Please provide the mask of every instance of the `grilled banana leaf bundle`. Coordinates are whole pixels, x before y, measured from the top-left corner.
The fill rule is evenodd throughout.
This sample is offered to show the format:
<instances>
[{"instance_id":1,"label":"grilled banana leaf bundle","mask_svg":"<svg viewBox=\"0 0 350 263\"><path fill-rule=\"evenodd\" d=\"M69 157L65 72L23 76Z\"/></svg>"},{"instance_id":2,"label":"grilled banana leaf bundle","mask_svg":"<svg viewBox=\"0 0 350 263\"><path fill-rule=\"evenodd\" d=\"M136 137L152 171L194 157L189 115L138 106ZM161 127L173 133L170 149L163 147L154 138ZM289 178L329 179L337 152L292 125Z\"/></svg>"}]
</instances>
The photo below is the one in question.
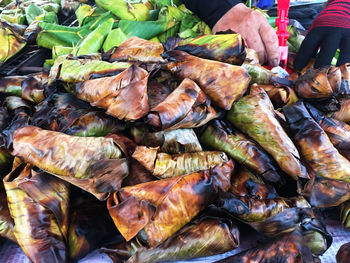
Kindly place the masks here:
<instances>
[{"instance_id":1,"label":"grilled banana leaf bundle","mask_svg":"<svg viewBox=\"0 0 350 263\"><path fill-rule=\"evenodd\" d=\"M227 191L230 186L230 179L234 166L232 160L222 165L218 165L212 169L172 178L159 180L132 186L122 188L119 192L114 193L108 200L107 206L110 214L117 228L127 241L137 236L142 243L153 248L160 244L189 222L193 218L202 210L215 201L219 193ZM180 204L176 206L170 205L174 202Z\"/></svg>"}]
</instances>

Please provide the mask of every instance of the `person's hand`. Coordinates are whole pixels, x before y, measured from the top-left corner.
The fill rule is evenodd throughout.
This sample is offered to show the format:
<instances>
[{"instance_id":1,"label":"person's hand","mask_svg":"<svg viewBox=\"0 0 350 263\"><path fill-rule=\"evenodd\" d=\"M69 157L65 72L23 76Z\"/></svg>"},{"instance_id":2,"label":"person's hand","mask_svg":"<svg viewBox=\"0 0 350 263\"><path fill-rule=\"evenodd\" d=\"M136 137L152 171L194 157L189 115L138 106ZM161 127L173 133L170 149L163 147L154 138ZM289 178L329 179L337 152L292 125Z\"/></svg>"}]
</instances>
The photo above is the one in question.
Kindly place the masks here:
<instances>
[{"instance_id":1,"label":"person's hand","mask_svg":"<svg viewBox=\"0 0 350 263\"><path fill-rule=\"evenodd\" d=\"M350 62L350 4L348 1L338 0L334 0L327 5L327 6L316 18L312 24L309 32L303 42L296 56L294 63L294 68L300 70L304 68L312 58L316 57L314 67L317 68L330 64L338 48L341 49L337 63L338 66ZM316 52L320 49L319 53Z\"/></svg>"},{"instance_id":2,"label":"person's hand","mask_svg":"<svg viewBox=\"0 0 350 263\"><path fill-rule=\"evenodd\" d=\"M213 28L213 33L221 31L225 31L230 29L242 35L248 47L254 49L258 53L259 59L261 64L268 61L272 67L279 66L280 57L280 53L277 36L273 28L269 24L266 18L262 14L247 7L243 4L238 4L233 7L217 22Z\"/></svg>"}]
</instances>

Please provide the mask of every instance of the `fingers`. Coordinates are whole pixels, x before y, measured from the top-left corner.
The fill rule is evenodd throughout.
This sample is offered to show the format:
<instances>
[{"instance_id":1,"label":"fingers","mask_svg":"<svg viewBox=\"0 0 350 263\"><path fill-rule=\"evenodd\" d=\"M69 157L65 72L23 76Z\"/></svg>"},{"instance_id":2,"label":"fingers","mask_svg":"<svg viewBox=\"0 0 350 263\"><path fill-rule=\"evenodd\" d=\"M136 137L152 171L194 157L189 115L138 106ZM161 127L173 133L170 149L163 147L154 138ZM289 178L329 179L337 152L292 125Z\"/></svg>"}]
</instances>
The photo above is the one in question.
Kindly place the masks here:
<instances>
[{"instance_id":1,"label":"fingers","mask_svg":"<svg viewBox=\"0 0 350 263\"><path fill-rule=\"evenodd\" d=\"M319 32L319 28L314 28L309 32L304 40L301 45L294 62L294 68L298 70L300 70L304 68L308 63L311 58L315 57L315 54L316 56L318 50L319 44L323 37L323 33Z\"/></svg>"},{"instance_id":2,"label":"fingers","mask_svg":"<svg viewBox=\"0 0 350 263\"><path fill-rule=\"evenodd\" d=\"M325 38L321 41L320 47L320 51L317 55L316 62L315 60L314 68L319 68L328 65L330 65L333 58L340 44L340 40L341 38L339 36L330 34Z\"/></svg>"},{"instance_id":3,"label":"fingers","mask_svg":"<svg viewBox=\"0 0 350 263\"><path fill-rule=\"evenodd\" d=\"M280 51L279 47L278 38L273 28L269 25L268 21L264 18L263 18L260 24L260 26L259 33L263 42L264 46L266 50L267 58L268 60L270 65L274 67L278 66L280 62Z\"/></svg>"},{"instance_id":4,"label":"fingers","mask_svg":"<svg viewBox=\"0 0 350 263\"><path fill-rule=\"evenodd\" d=\"M257 52L259 59L260 64L262 64L267 60L267 56L265 51L265 47L261 38L260 35L257 30L251 30L253 31L249 32L244 36L243 36L247 44L248 48L254 49Z\"/></svg>"},{"instance_id":5,"label":"fingers","mask_svg":"<svg viewBox=\"0 0 350 263\"><path fill-rule=\"evenodd\" d=\"M340 53L338 58L337 65L338 66L342 65L346 63L350 63L350 36L346 36L341 40L340 47Z\"/></svg>"}]
</instances>

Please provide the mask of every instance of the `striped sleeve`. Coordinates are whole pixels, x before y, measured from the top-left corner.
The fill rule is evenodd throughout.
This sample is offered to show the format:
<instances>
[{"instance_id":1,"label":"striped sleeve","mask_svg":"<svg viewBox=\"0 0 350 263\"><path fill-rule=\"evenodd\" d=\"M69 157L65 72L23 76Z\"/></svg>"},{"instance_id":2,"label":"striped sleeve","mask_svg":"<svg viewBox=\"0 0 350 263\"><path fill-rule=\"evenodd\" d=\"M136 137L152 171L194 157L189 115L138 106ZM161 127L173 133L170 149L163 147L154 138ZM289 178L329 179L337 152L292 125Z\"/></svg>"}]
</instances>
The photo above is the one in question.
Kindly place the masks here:
<instances>
[{"instance_id":1,"label":"striped sleeve","mask_svg":"<svg viewBox=\"0 0 350 263\"><path fill-rule=\"evenodd\" d=\"M193 12L200 18L204 21L212 28L220 18L234 6L239 3L241 3L241 0L185 0L183 1L187 8Z\"/></svg>"},{"instance_id":2,"label":"striped sleeve","mask_svg":"<svg viewBox=\"0 0 350 263\"><path fill-rule=\"evenodd\" d=\"M315 27L337 27L346 28L350 29L350 1L342 0L334 0L329 2L327 6L316 18L311 26L310 30Z\"/></svg>"}]
</instances>

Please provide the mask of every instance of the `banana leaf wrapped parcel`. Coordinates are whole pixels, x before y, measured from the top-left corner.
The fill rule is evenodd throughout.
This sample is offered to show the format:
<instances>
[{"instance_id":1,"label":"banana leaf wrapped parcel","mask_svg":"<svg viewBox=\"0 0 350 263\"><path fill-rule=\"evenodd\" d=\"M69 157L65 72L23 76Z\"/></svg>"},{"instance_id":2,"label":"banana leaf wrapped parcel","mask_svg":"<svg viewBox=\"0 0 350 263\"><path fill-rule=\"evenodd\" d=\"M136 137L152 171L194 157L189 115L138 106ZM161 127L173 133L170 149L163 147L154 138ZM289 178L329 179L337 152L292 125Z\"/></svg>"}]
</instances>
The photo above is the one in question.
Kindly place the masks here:
<instances>
[{"instance_id":1,"label":"banana leaf wrapped parcel","mask_svg":"<svg viewBox=\"0 0 350 263\"><path fill-rule=\"evenodd\" d=\"M344 99L342 99L338 102L340 102L340 107L339 111L333 112L335 113L331 113L328 115L338 120L343 122L348 123L350 122L350 99L348 98Z\"/></svg>"},{"instance_id":2,"label":"banana leaf wrapped parcel","mask_svg":"<svg viewBox=\"0 0 350 263\"><path fill-rule=\"evenodd\" d=\"M308 110L310 114L314 119L327 134L330 140L336 149L346 158L350 161L350 126L347 124L336 119L332 117L328 117L316 108L311 105L306 103L305 105Z\"/></svg>"},{"instance_id":3,"label":"banana leaf wrapped parcel","mask_svg":"<svg viewBox=\"0 0 350 263\"><path fill-rule=\"evenodd\" d=\"M13 155L19 157L24 161L36 166L45 171L50 173L91 193L101 200L107 198L109 194L119 189L122 181L128 174L128 167L126 159L120 159L121 155L121 151L114 143L112 138L96 137L82 137L72 136L57 132L44 130L40 128L32 126L27 126L16 130L14 136Z\"/></svg>"},{"instance_id":4,"label":"banana leaf wrapped parcel","mask_svg":"<svg viewBox=\"0 0 350 263\"><path fill-rule=\"evenodd\" d=\"M49 77L49 84L53 83L54 81L58 80L70 83L78 83L93 78L116 75L128 68L130 65L129 63L121 62L117 62L111 63L95 58L83 58L68 56L59 56L55 61L54 65L51 67Z\"/></svg>"},{"instance_id":5,"label":"banana leaf wrapped parcel","mask_svg":"<svg viewBox=\"0 0 350 263\"><path fill-rule=\"evenodd\" d=\"M242 133L232 127L227 123L221 120L213 120L202 133L200 137L200 142L205 146L215 150L223 151L231 157L235 161L243 165L255 173L262 176L268 181L275 182L279 181L280 177L277 172L272 158L252 140Z\"/></svg>"},{"instance_id":6,"label":"banana leaf wrapped parcel","mask_svg":"<svg viewBox=\"0 0 350 263\"><path fill-rule=\"evenodd\" d=\"M350 183L345 182L336 180L329 179L322 177L316 176L306 183L302 194L308 197L312 206L320 208L325 207L333 207L341 205L344 201L350 200Z\"/></svg>"},{"instance_id":7,"label":"banana leaf wrapped parcel","mask_svg":"<svg viewBox=\"0 0 350 263\"><path fill-rule=\"evenodd\" d=\"M121 120L123 119L128 120L136 120L146 115L149 109L147 91L147 83L149 75L147 71L139 67L133 65L121 73L115 76L89 80L75 86L75 93L78 98L87 101L92 105L106 109L107 113Z\"/></svg>"},{"instance_id":8,"label":"banana leaf wrapped parcel","mask_svg":"<svg viewBox=\"0 0 350 263\"><path fill-rule=\"evenodd\" d=\"M143 263L147 263L172 260L183 260L223 253L237 248L239 244L239 232L237 227L230 219L226 219L213 216L204 216L191 222L165 241L156 247L151 249L140 249L128 259L128 263L134 262Z\"/></svg>"},{"instance_id":9,"label":"banana leaf wrapped parcel","mask_svg":"<svg viewBox=\"0 0 350 263\"><path fill-rule=\"evenodd\" d=\"M196 82L199 86L209 97L213 103L215 105L226 110L230 109L233 102L240 98L244 94L248 87L250 79L250 77L246 70L241 67L228 64L216 61L198 58L182 51L176 50L172 51L168 51L163 54L163 57L169 61L167 64L167 69L181 79L189 78Z\"/></svg>"},{"instance_id":10,"label":"banana leaf wrapped parcel","mask_svg":"<svg viewBox=\"0 0 350 263\"><path fill-rule=\"evenodd\" d=\"M175 49L186 52L190 54L201 58L214 60L231 64L237 65L241 65L245 59L246 55L246 48L245 43L241 35L237 34L218 34L216 35L204 35L191 39L186 39L178 43Z\"/></svg>"},{"instance_id":11,"label":"banana leaf wrapped parcel","mask_svg":"<svg viewBox=\"0 0 350 263\"><path fill-rule=\"evenodd\" d=\"M17 242L17 240L14 233L14 223L10 213L7 201L7 198L3 182L0 182L0 236L4 238L6 238L14 242Z\"/></svg>"},{"instance_id":12,"label":"banana leaf wrapped parcel","mask_svg":"<svg viewBox=\"0 0 350 263\"><path fill-rule=\"evenodd\" d=\"M349 230L350 228L350 203L348 200L340 205L340 217L343 227L347 230Z\"/></svg>"},{"instance_id":13,"label":"banana leaf wrapped parcel","mask_svg":"<svg viewBox=\"0 0 350 263\"><path fill-rule=\"evenodd\" d=\"M295 84L295 90L299 97L304 98L325 98L338 95L341 84L341 77L342 79L340 68L332 66L327 66L322 68L309 70L298 78Z\"/></svg>"},{"instance_id":14,"label":"banana leaf wrapped parcel","mask_svg":"<svg viewBox=\"0 0 350 263\"><path fill-rule=\"evenodd\" d=\"M68 255L66 247L66 237L67 232L65 216L68 216L59 212L67 213L67 206L69 198L68 184L55 177L50 178L49 183L43 183L52 175L40 173L36 174L31 165L21 164L4 178L4 184L6 191L10 212L15 224L14 229L14 233L18 243L28 257L33 262L43 262L43 259L48 262L68 262ZM20 187L21 184L27 184L28 180L32 181L31 185L35 185L45 192L30 191L36 196L31 196L26 190L31 189L30 184L25 191ZM44 205L41 201L47 202L53 205L49 208ZM36 181L37 176L44 177L43 180ZM49 193L49 196L45 196L45 193ZM42 199L37 201L36 197ZM53 212L50 208L55 208Z\"/></svg>"},{"instance_id":15,"label":"banana leaf wrapped parcel","mask_svg":"<svg viewBox=\"0 0 350 263\"><path fill-rule=\"evenodd\" d=\"M189 79L184 79L178 87L162 102L149 111L146 122L157 130L173 130L179 128L193 128L201 126L217 116L215 109L211 105L210 99L205 94L198 86L195 82Z\"/></svg>"},{"instance_id":16,"label":"banana leaf wrapped parcel","mask_svg":"<svg viewBox=\"0 0 350 263\"><path fill-rule=\"evenodd\" d=\"M290 106L286 106L282 109L289 124L291 132L293 135L293 139L300 151L304 159L310 166L313 169L317 176L321 176L330 179L338 180L346 182L350 182L350 162L340 154L331 142L326 133L314 120L310 115L302 101L298 102Z\"/></svg>"},{"instance_id":17,"label":"banana leaf wrapped parcel","mask_svg":"<svg viewBox=\"0 0 350 263\"><path fill-rule=\"evenodd\" d=\"M266 263L283 262L306 263L315 263L320 262L318 258L314 258L311 251L307 246L300 231L297 230L290 233L288 233L265 244L250 249L224 259L215 262L218 263L224 263L237 262L241 263L262 262Z\"/></svg>"},{"instance_id":18,"label":"banana leaf wrapped parcel","mask_svg":"<svg viewBox=\"0 0 350 263\"><path fill-rule=\"evenodd\" d=\"M13 31L5 24L1 22L0 23L1 27L0 28L0 66L4 64L7 60L19 52L26 44L25 40L18 34L14 31Z\"/></svg>"},{"instance_id":19,"label":"banana leaf wrapped parcel","mask_svg":"<svg viewBox=\"0 0 350 263\"><path fill-rule=\"evenodd\" d=\"M270 154L278 164L280 168L290 176L295 179L298 177L307 178L309 177L306 171L306 169L300 161L300 157L297 149L289 137L276 118L273 106L266 92L262 92L254 95L249 95L245 96L235 103L228 114L228 119L233 125L256 141L264 150Z\"/></svg>"},{"instance_id":20,"label":"banana leaf wrapped parcel","mask_svg":"<svg viewBox=\"0 0 350 263\"><path fill-rule=\"evenodd\" d=\"M113 130L123 129L124 125L117 119L104 113L103 111L92 107L87 102L77 99L72 93L56 93L52 94L40 104L36 106L36 111L32 117L32 125L46 129L63 132L71 135L88 137L86 136L105 136Z\"/></svg>"},{"instance_id":21,"label":"banana leaf wrapped parcel","mask_svg":"<svg viewBox=\"0 0 350 263\"><path fill-rule=\"evenodd\" d=\"M229 160L227 156L224 152L214 151L203 151L191 153L183 153L170 155L170 154L159 152L157 152L158 148L149 148L141 146L137 146L132 156L142 164L155 176L161 179L170 178L204 170L210 169L217 165L225 163Z\"/></svg>"},{"instance_id":22,"label":"banana leaf wrapped parcel","mask_svg":"<svg viewBox=\"0 0 350 263\"><path fill-rule=\"evenodd\" d=\"M160 152L171 154L177 154L187 152L197 152L202 151L202 147L199 141L195 132L191 129L177 129L169 131L151 132L145 129L140 129L137 127L132 127L130 132L131 132L136 143L140 145L144 145L150 147L160 147Z\"/></svg>"},{"instance_id":23,"label":"banana leaf wrapped parcel","mask_svg":"<svg viewBox=\"0 0 350 263\"><path fill-rule=\"evenodd\" d=\"M41 102L45 97L45 88L48 83L48 73L42 72L38 72L40 73L35 73L24 76L11 76L0 79L0 93L16 96L22 97L22 98L32 102L37 103Z\"/></svg>"},{"instance_id":24,"label":"banana leaf wrapped parcel","mask_svg":"<svg viewBox=\"0 0 350 263\"><path fill-rule=\"evenodd\" d=\"M110 214L117 228L127 241L131 240L135 235L144 244L153 248L160 244L184 226L202 210L215 201L219 193L229 190L230 184L230 179L234 166L232 160L222 165L218 165L212 169L172 178L164 179L122 188L119 192L114 193L108 200L107 205ZM174 203L179 204L174 207Z\"/></svg>"},{"instance_id":25,"label":"banana leaf wrapped parcel","mask_svg":"<svg viewBox=\"0 0 350 263\"><path fill-rule=\"evenodd\" d=\"M118 47L114 51L109 58L109 62L120 61L139 61L145 63L163 63L166 61L160 55L165 51L161 43L157 43L136 37L131 37L126 40Z\"/></svg>"}]
</instances>

